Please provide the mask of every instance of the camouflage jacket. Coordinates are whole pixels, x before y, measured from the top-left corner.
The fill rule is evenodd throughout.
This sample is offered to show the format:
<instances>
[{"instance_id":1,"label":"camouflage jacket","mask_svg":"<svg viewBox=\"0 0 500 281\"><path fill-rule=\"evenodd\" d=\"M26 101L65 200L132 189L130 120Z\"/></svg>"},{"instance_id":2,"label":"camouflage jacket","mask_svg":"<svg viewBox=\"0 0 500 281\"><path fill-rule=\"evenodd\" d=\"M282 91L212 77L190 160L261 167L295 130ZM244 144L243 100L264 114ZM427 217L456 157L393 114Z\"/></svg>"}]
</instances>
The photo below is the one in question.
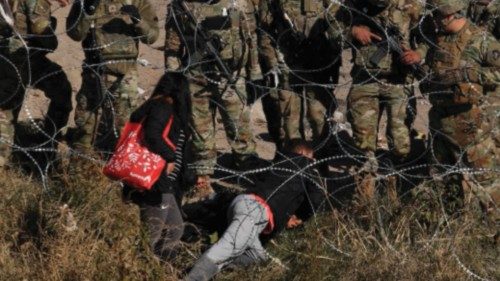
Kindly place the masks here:
<instances>
[{"instance_id":1,"label":"camouflage jacket","mask_svg":"<svg viewBox=\"0 0 500 281\"><path fill-rule=\"evenodd\" d=\"M353 19L352 26L365 26L369 28L371 32L376 34L383 38L387 35L395 31L399 34L398 38L401 45L416 50L424 59L428 47L423 43L416 46L410 42L410 35L413 29L418 28L419 20L424 8L420 2L415 0L391 0L389 5L384 8L379 8L370 6L363 1L355 0L352 11L353 15ZM388 53L377 65L371 65L370 60L380 47L388 44L384 41L379 42L375 41L368 45L363 46L356 41L352 41L354 65L359 69L363 69L370 73L382 73L386 74L405 73L407 68L399 63L399 56L392 52Z\"/></svg>"},{"instance_id":2,"label":"camouflage jacket","mask_svg":"<svg viewBox=\"0 0 500 281\"><path fill-rule=\"evenodd\" d=\"M474 0L470 2L467 11L467 17L475 24L486 29L487 31L491 33L498 39L500 38L500 1L496 0Z\"/></svg>"},{"instance_id":3,"label":"camouflage jacket","mask_svg":"<svg viewBox=\"0 0 500 281\"><path fill-rule=\"evenodd\" d=\"M4 17L0 16L0 52L7 54L13 54L25 50L24 42L30 49L31 54L51 52L57 48L57 39L54 34L55 24L55 18L51 17L50 3L46 0L6 0L5 3L9 6L4 9L10 9L13 15L7 15L12 17L13 25L12 27Z\"/></svg>"},{"instance_id":4,"label":"camouflage jacket","mask_svg":"<svg viewBox=\"0 0 500 281\"><path fill-rule=\"evenodd\" d=\"M262 35L259 45L265 68L270 69L276 66L280 60L284 60L295 68L300 67L303 61L311 61L311 57L321 57L323 63L327 65L340 58L340 52L345 34L345 27L348 23L346 9L342 9L341 4L332 1L322 0L261 0L259 7L259 23ZM310 65L315 68L320 68L324 65Z\"/></svg>"},{"instance_id":5,"label":"camouflage jacket","mask_svg":"<svg viewBox=\"0 0 500 281\"><path fill-rule=\"evenodd\" d=\"M438 33L435 42L430 42L430 48L426 60L433 74L433 81L432 86L429 92L434 93L430 96L431 102L436 103L445 101L448 105L467 103L476 103L481 100L481 96L491 91L498 91L500 82L500 43L490 34L481 31L479 27L475 26L472 22L468 21L464 27L457 34L450 34Z\"/></svg>"},{"instance_id":6,"label":"camouflage jacket","mask_svg":"<svg viewBox=\"0 0 500 281\"><path fill-rule=\"evenodd\" d=\"M104 70L123 74L127 72L130 67L135 67L135 61L138 56L139 40L146 44L152 44L157 40L159 33L158 20L154 8L148 0L102 0L97 7L95 14L91 16L86 14L81 5L82 1L75 1L70 11L66 24L67 33L74 41L82 41L82 45L85 51L86 59L87 63L101 63L116 60L128 60L129 62L120 62L107 64ZM141 19L140 23L134 24L129 16L119 10L125 5L133 5L138 8ZM95 27L95 33L90 29L93 24Z\"/></svg>"},{"instance_id":7,"label":"camouflage jacket","mask_svg":"<svg viewBox=\"0 0 500 281\"><path fill-rule=\"evenodd\" d=\"M261 79L261 71L258 63L255 7L253 2L249 0L224 0L211 2L193 0L184 2L196 21L195 27L202 29L217 49L219 57L225 62L230 71L239 71L244 68L247 72L247 78L254 80ZM201 48L204 44L196 40L201 40L193 26L188 15L174 5L169 4L166 25L165 52L165 64L167 69L175 69L182 68L192 70L196 72L217 72L214 61L210 54Z\"/></svg>"}]
</instances>

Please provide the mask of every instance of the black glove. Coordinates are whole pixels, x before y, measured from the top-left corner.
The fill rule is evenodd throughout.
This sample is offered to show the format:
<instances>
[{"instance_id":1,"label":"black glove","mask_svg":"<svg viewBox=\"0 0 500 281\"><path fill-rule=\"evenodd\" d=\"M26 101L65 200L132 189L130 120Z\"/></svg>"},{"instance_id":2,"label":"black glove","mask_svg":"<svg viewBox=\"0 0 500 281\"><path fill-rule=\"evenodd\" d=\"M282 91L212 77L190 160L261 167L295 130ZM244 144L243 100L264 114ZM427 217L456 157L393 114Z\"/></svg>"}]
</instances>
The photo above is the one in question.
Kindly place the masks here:
<instances>
[{"instance_id":1,"label":"black glove","mask_svg":"<svg viewBox=\"0 0 500 281\"><path fill-rule=\"evenodd\" d=\"M133 23L136 24L140 22L141 21L141 17L139 11L137 7L133 5L125 5L119 10L123 13L129 15Z\"/></svg>"},{"instance_id":2,"label":"black glove","mask_svg":"<svg viewBox=\"0 0 500 281\"><path fill-rule=\"evenodd\" d=\"M83 6L84 10L87 15L91 15L95 14L97 8L99 4L100 0L82 0L83 2Z\"/></svg>"}]
</instances>

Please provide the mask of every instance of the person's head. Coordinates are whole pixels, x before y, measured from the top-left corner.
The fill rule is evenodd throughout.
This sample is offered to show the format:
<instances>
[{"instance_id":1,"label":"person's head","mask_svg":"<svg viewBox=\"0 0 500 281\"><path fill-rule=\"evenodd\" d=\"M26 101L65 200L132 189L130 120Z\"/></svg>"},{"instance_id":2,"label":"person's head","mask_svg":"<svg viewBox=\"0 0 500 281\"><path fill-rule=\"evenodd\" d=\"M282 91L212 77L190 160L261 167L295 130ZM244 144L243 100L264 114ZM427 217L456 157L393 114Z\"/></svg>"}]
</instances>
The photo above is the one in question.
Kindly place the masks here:
<instances>
[{"instance_id":1,"label":"person's head","mask_svg":"<svg viewBox=\"0 0 500 281\"><path fill-rule=\"evenodd\" d=\"M303 156L312 159L314 158L314 151L311 146L308 142L302 139L296 138L298 139L292 139L287 142L285 148L286 151L289 151Z\"/></svg>"},{"instance_id":2,"label":"person's head","mask_svg":"<svg viewBox=\"0 0 500 281\"><path fill-rule=\"evenodd\" d=\"M188 89L188 83L186 78L184 74L179 72L168 72L163 75L158 82L151 96L152 99L164 98L166 100L172 103L179 104L184 104L189 94Z\"/></svg>"},{"instance_id":3,"label":"person's head","mask_svg":"<svg viewBox=\"0 0 500 281\"><path fill-rule=\"evenodd\" d=\"M172 104L178 115L179 113L182 124L184 124L184 130L186 131L190 128L188 128L191 104L190 96L189 91L188 82L185 75L180 72L167 72L161 77L150 98L150 101L157 99L161 99L168 103Z\"/></svg>"},{"instance_id":4,"label":"person's head","mask_svg":"<svg viewBox=\"0 0 500 281\"><path fill-rule=\"evenodd\" d=\"M467 2L464 0L433 0L432 4L434 7L434 14L436 18L438 24L441 30L447 33L456 33L460 31L468 20L465 17L465 11L467 7Z\"/></svg>"}]
</instances>

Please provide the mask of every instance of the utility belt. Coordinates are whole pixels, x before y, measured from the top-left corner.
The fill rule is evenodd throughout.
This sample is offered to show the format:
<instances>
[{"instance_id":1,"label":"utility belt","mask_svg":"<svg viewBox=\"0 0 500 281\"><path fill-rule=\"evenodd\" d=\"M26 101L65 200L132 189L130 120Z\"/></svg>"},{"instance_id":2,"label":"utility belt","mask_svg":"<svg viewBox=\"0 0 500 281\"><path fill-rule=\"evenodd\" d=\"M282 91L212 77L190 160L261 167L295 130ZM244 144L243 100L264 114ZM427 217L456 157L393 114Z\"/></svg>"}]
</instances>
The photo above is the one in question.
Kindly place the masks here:
<instances>
[{"instance_id":1,"label":"utility belt","mask_svg":"<svg viewBox=\"0 0 500 281\"><path fill-rule=\"evenodd\" d=\"M365 83L374 83L378 80L384 79L394 81L401 81L403 84L405 79L406 73L395 73L395 71L391 69L375 68L366 68L365 66L355 65L354 64L352 72L352 76L358 81L362 81Z\"/></svg>"},{"instance_id":2,"label":"utility belt","mask_svg":"<svg viewBox=\"0 0 500 281\"><path fill-rule=\"evenodd\" d=\"M111 75L117 77L122 77L132 70L137 70L137 59L126 59L108 60L104 60L101 62L95 61L87 58L84 63L90 65L96 65L91 67L93 69L89 69L88 70L86 66L83 70L91 73L97 73L101 75Z\"/></svg>"}]
</instances>

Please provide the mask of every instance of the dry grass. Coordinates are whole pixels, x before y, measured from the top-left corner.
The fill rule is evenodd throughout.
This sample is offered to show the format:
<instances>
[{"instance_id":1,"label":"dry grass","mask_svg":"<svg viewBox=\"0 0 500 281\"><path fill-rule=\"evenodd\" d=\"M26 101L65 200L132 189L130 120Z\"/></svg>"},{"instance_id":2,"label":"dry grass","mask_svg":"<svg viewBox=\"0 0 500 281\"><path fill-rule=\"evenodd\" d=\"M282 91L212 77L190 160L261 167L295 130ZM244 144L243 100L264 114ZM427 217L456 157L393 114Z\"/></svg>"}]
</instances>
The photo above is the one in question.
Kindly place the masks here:
<instances>
[{"instance_id":1,"label":"dry grass","mask_svg":"<svg viewBox=\"0 0 500 281\"><path fill-rule=\"evenodd\" d=\"M491 280L500 280L499 258L500 246L494 242L498 229L482 217L480 212L471 207L460 216L445 220L435 195L425 189L401 209L381 207L369 214L369 218L362 221L355 221L348 211L337 212L317 217L301 229L287 232L269 245L270 252L283 263L273 262L246 270L226 271L218 275L217 280L458 280L474 279L473 274ZM137 207L122 204L118 186L102 177L97 167L87 166L78 171L78 176L67 176L52 180L46 190L37 181L12 171L0 172L0 212L0 275L2 280L176 280L190 266L201 251L200 243L186 246L186 250L174 266L158 262L147 249L147 242L140 227ZM72 230L70 213L75 217L77 228ZM69 210L61 207L65 204L69 205ZM380 206L388 205L382 202Z\"/></svg>"}]
</instances>

